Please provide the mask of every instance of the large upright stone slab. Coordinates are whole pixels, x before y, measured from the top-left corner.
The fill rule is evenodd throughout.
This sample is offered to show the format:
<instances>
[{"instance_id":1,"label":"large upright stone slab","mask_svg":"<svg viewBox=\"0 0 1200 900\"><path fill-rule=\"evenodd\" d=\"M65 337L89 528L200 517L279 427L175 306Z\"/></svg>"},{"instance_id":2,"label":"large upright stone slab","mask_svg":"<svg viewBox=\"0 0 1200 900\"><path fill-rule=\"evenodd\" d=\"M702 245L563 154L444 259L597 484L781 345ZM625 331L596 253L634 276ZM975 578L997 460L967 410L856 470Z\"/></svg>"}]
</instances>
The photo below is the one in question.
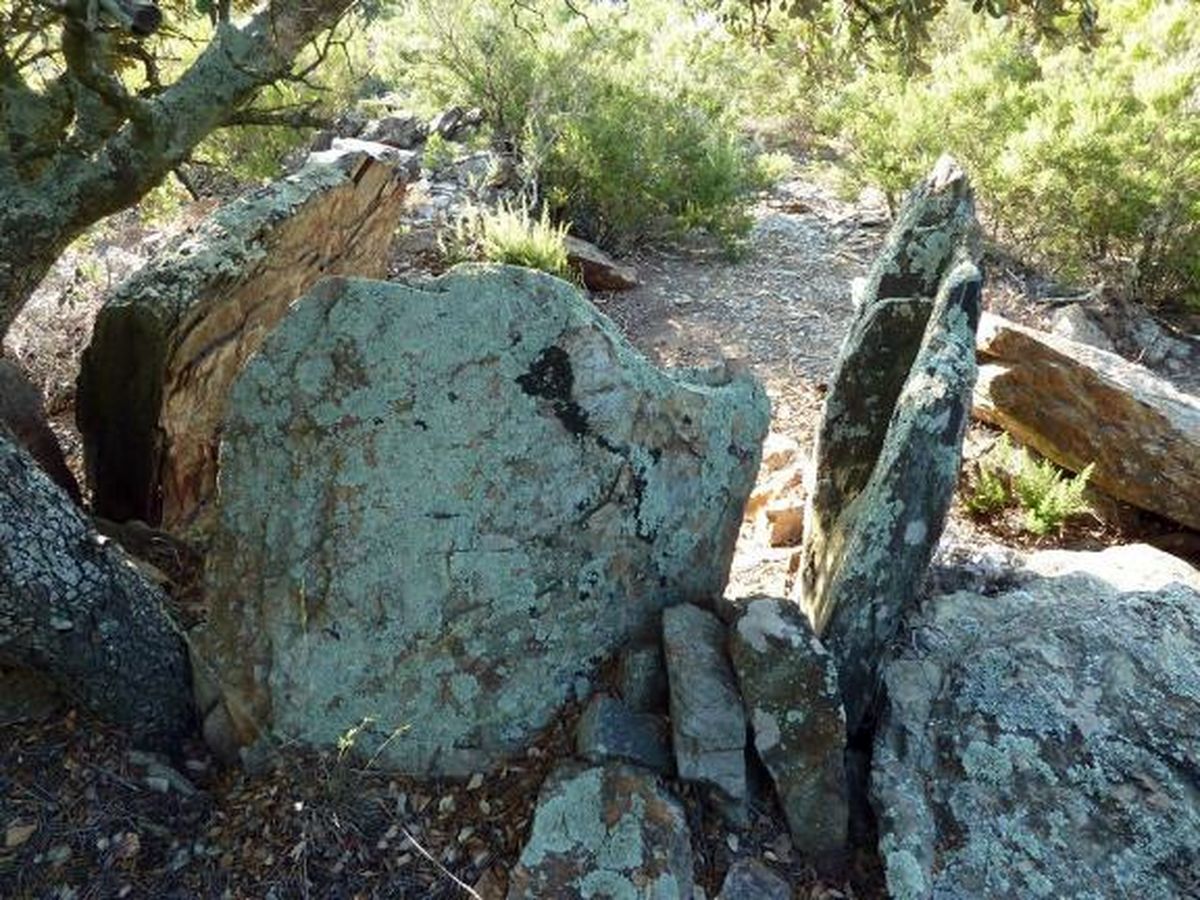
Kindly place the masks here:
<instances>
[{"instance_id":1,"label":"large upright stone slab","mask_svg":"<svg viewBox=\"0 0 1200 900\"><path fill-rule=\"evenodd\" d=\"M952 161L944 157L929 177L906 198L884 248L857 299L858 313L843 346L816 440L812 486L806 508L801 567L795 590L817 633L836 658L850 736L867 723L875 697L879 656L896 633L901 613L914 597L938 540L955 486L975 375L974 340L980 313L981 275L975 265L977 229L971 192L965 175Z\"/></svg>"},{"instance_id":2,"label":"large upright stone slab","mask_svg":"<svg viewBox=\"0 0 1200 900\"><path fill-rule=\"evenodd\" d=\"M389 247L416 156L358 141L354 151L317 153L302 171L228 204L186 233L109 297L99 315L78 379L77 413L96 513L115 522L136 518L174 528L188 524L206 507L214 489L219 429L230 387L240 368L296 299L321 278L335 273L377 277L386 271Z\"/></svg>"},{"instance_id":3,"label":"large upright stone slab","mask_svg":"<svg viewBox=\"0 0 1200 900\"><path fill-rule=\"evenodd\" d=\"M414 773L467 773L491 765L522 746L594 672L597 664L633 637L654 632L662 608L687 601L710 602L725 583L745 499L753 481L770 412L763 390L751 378L722 371L664 373L639 356L573 287L549 276L513 267L461 267L422 288L354 279L326 280L298 302L235 384L222 445L219 520L208 562L207 591L213 606L208 632L196 641L201 656L221 679L225 702L210 714L228 717L240 742L271 734L329 746L350 727L372 717L383 737L403 728L383 749L380 761Z\"/></svg>"},{"instance_id":4,"label":"large upright stone slab","mask_svg":"<svg viewBox=\"0 0 1200 900\"><path fill-rule=\"evenodd\" d=\"M1198 896L1200 870L1200 573L1176 558L1144 545L1087 553L1037 553L1009 578L1009 587L983 594L970 589L935 597L914 617L912 639L903 643L885 669L888 703L875 743L872 788L889 896L901 900L936 898L1141 898L1159 900Z\"/></svg>"},{"instance_id":5,"label":"large upright stone slab","mask_svg":"<svg viewBox=\"0 0 1200 900\"><path fill-rule=\"evenodd\" d=\"M1194 529L1200 529L1200 397L1182 392L1147 369L1108 352L1062 337L1040 332L988 314L981 321L978 345L981 368L975 395L974 413L981 419L1000 426L1057 463L1077 472L1094 462L1090 483L1112 496L1167 517Z\"/></svg>"}]
</instances>

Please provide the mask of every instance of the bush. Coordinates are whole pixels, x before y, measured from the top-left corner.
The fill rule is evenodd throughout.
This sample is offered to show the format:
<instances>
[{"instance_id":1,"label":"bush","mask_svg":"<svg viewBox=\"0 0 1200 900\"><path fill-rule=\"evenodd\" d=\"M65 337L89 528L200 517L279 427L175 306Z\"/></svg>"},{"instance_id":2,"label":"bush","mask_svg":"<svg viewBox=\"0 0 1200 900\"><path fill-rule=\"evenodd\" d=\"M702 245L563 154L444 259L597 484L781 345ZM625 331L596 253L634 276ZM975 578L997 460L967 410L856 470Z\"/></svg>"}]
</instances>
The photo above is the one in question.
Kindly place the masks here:
<instances>
[{"instance_id":1,"label":"bush","mask_svg":"<svg viewBox=\"0 0 1200 900\"><path fill-rule=\"evenodd\" d=\"M1006 434L977 464L972 489L965 501L967 509L978 516L992 515L1008 507L1017 506L1023 511L1022 528L1038 537L1059 531L1069 519L1091 511L1083 496L1095 464L1090 464L1074 477L1064 477L1061 469L1049 460L1032 456L1024 447L1014 447Z\"/></svg>"},{"instance_id":2,"label":"bush","mask_svg":"<svg viewBox=\"0 0 1200 900\"><path fill-rule=\"evenodd\" d=\"M825 110L821 125L851 143L849 163L856 182L877 184L894 199L946 150L959 157L973 174L984 216L999 235L1067 278L1101 278L1148 302L1200 306L1200 15L1184 0L1110 0L1101 4L1101 19L1109 30L1098 49L1088 54L1077 47L1036 44L1018 30L960 10L940 21L929 73L909 79L884 65L863 72L840 90Z\"/></svg>"},{"instance_id":3,"label":"bush","mask_svg":"<svg viewBox=\"0 0 1200 900\"><path fill-rule=\"evenodd\" d=\"M676 3L647 3L628 8L608 3L580 3L586 18L558 0L532 0L515 6L503 0L484 0L471 4L446 0L418 0L400 13L392 44L381 53L394 84L412 91L418 105L441 106L453 103L483 108L497 148L512 153L518 162L528 203L572 224L573 231L612 249L693 228L705 228L729 242L747 230L746 200L764 181L738 131L734 84L722 75L719 61L735 57L736 46L716 23L706 21Z\"/></svg>"},{"instance_id":4,"label":"bush","mask_svg":"<svg viewBox=\"0 0 1200 900\"><path fill-rule=\"evenodd\" d=\"M566 279L570 275L565 244L567 225L554 225L545 211L539 216L534 217L526 206L503 204L495 210L472 209L460 217L444 248L450 261L479 260L516 265L541 270Z\"/></svg>"}]
</instances>

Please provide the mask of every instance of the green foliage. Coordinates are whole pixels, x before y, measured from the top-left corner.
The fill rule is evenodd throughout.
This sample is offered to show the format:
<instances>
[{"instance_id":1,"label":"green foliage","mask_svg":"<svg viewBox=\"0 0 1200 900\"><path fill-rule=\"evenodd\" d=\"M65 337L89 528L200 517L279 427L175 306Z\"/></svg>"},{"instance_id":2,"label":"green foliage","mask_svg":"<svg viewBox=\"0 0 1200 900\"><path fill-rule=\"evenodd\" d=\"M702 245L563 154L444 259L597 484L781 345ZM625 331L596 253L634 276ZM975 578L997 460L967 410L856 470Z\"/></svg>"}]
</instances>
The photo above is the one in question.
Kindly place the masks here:
<instances>
[{"instance_id":1,"label":"green foliage","mask_svg":"<svg viewBox=\"0 0 1200 900\"><path fill-rule=\"evenodd\" d=\"M280 176L286 155L307 145L315 128L306 122L331 119L355 103L359 87L370 70L367 22L360 16L350 15L329 39L310 46L298 55L295 67L306 75L301 79L280 80L264 88L247 108L239 111L239 116L268 124L231 125L214 132L195 149L193 160L239 182L263 182ZM210 27L206 20L184 22L164 39L163 56L170 61L164 67L164 76L173 78L186 69L205 48Z\"/></svg>"},{"instance_id":2,"label":"green foliage","mask_svg":"<svg viewBox=\"0 0 1200 900\"><path fill-rule=\"evenodd\" d=\"M564 278L570 277L565 241L568 226L554 224L544 209L540 216L534 216L525 205L502 204L495 210L475 208L460 217L444 249L448 258L454 262L474 259L516 265L539 270Z\"/></svg>"},{"instance_id":3,"label":"green foliage","mask_svg":"<svg viewBox=\"0 0 1200 900\"><path fill-rule=\"evenodd\" d=\"M1067 520L1091 510L1083 496L1095 464L1090 464L1074 477L1064 477L1061 470L1049 460L1032 456L1024 447L1014 447L1006 434L978 463L971 492L964 502L969 511L982 516L992 515L1014 504L1023 510L1022 528L1038 537L1061 530Z\"/></svg>"},{"instance_id":4,"label":"green foliage","mask_svg":"<svg viewBox=\"0 0 1200 900\"><path fill-rule=\"evenodd\" d=\"M1181 0L1102 0L1099 10L1108 30L1098 47L1087 53L1075 45L1036 44L1019 28L1001 26L964 13L946 16L935 29L928 73L915 78L881 62L854 75L824 108L820 126L853 146L848 160L855 182L880 185L894 200L945 151L958 156L972 172L985 217L996 233L1066 278L1099 277L1144 301L1200 305L1200 29L1195 5Z\"/></svg>"},{"instance_id":5,"label":"green foliage","mask_svg":"<svg viewBox=\"0 0 1200 900\"><path fill-rule=\"evenodd\" d=\"M1008 485L1003 473L989 465L980 463L977 467L971 492L964 503L970 512L983 516L994 514L1010 504Z\"/></svg>"},{"instance_id":6,"label":"green foliage","mask_svg":"<svg viewBox=\"0 0 1200 900\"><path fill-rule=\"evenodd\" d=\"M387 81L411 91L416 105L434 108L452 103L481 107L493 132L493 142L516 157L530 203L545 207L581 235L611 247L700 227L730 241L747 229L746 201L763 180L737 127L738 46L714 20L705 21L680 4L653 2L631 6L603 3L576 3L582 15L560 0L542 0L514 5L502 0L465 3L448 0L417 0L399 13L389 46L380 50Z\"/></svg>"},{"instance_id":7,"label":"green foliage","mask_svg":"<svg viewBox=\"0 0 1200 900\"><path fill-rule=\"evenodd\" d=\"M1038 536L1058 531L1069 518L1088 512L1089 507L1084 498L1084 492L1094 467L1094 463L1088 465L1074 477L1065 478L1053 463L1046 459L1033 460L1023 448L1020 452L1021 460L1013 481L1013 490L1018 501L1025 512L1025 529Z\"/></svg>"}]
</instances>

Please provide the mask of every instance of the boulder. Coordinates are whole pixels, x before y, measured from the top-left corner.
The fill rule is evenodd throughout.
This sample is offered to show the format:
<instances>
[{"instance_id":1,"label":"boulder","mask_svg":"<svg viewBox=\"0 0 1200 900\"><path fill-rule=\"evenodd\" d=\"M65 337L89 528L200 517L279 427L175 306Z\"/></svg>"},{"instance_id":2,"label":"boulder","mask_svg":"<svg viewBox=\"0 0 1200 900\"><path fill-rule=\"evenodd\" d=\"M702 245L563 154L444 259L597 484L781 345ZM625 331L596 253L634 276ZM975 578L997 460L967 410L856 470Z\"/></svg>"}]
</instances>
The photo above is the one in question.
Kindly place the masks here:
<instances>
[{"instance_id":1,"label":"boulder","mask_svg":"<svg viewBox=\"0 0 1200 900\"><path fill-rule=\"evenodd\" d=\"M9 435L28 452L41 468L47 474L79 505L82 501L79 485L67 465L60 445L47 420L40 392L15 363L0 357L0 430L7 428Z\"/></svg>"},{"instance_id":2,"label":"boulder","mask_svg":"<svg viewBox=\"0 0 1200 900\"><path fill-rule=\"evenodd\" d=\"M409 113L386 116L370 123L357 137L364 141L375 142L405 150L417 148L425 142L429 132L427 125L416 115Z\"/></svg>"},{"instance_id":3,"label":"boulder","mask_svg":"<svg viewBox=\"0 0 1200 900\"><path fill-rule=\"evenodd\" d=\"M1036 554L1014 575L1016 583L988 595L967 591L934 597L914 619L912 632L884 671L888 702L875 745L872 792L890 895L898 900L933 897L1175 898L1194 895L1200 880L1200 728L1200 574L1181 561L1144 545L1087 553Z\"/></svg>"},{"instance_id":4,"label":"boulder","mask_svg":"<svg viewBox=\"0 0 1200 900\"><path fill-rule=\"evenodd\" d=\"M977 226L971 192L965 174L945 157L904 202L882 252L856 296L857 313L841 351L818 430L814 454L814 473L806 508L801 563L794 591L818 634L837 662L850 736L869 729L876 692L878 660L898 629L902 612L913 601L942 530L957 479L975 372L974 339L979 316L982 278L972 259L977 255Z\"/></svg>"},{"instance_id":5,"label":"boulder","mask_svg":"<svg viewBox=\"0 0 1200 900\"><path fill-rule=\"evenodd\" d=\"M608 254L591 243L568 235L564 240L569 266L578 273L585 286L591 291L618 291L631 289L640 283L636 271L633 267L619 263Z\"/></svg>"},{"instance_id":6,"label":"boulder","mask_svg":"<svg viewBox=\"0 0 1200 900\"><path fill-rule=\"evenodd\" d=\"M669 679L671 721L677 770L680 778L714 787L721 793L718 799L727 814L736 822L743 818L748 794L745 759L746 721L742 703L726 649L726 628L714 614L692 605L679 605L663 612L663 643Z\"/></svg>"},{"instance_id":7,"label":"boulder","mask_svg":"<svg viewBox=\"0 0 1200 900\"><path fill-rule=\"evenodd\" d=\"M837 674L831 657L813 634L807 619L793 601L776 598L754 598L736 603L738 617L730 630L730 653L753 736L754 748L772 777L795 844L812 859L825 863L836 862L846 847L849 812L845 769L846 729Z\"/></svg>"},{"instance_id":8,"label":"boulder","mask_svg":"<svg viewBox=\"0 0 1200 900\"><path fill-rule=\"evenodd\" d=\"M674 767L670 749L669 731L665 720L656 714L635 712L619 700L605 695L597 695L590 700L577 725L576 753L582 758L594 763L604 763L612 760L629 762L663 775L673 775Z\"/></svg>"},{"instance_id":9,"label":"boulder","mask_svg":"<svg viewBox=\"0 0 1200 900\"><path fill-rule=\"evenodd\" d=\"M1072 303L1056 311L1052 318L1051 329L1058 336L1102 350L1116 352L1112 342L1098 322L1082 304Z\"/></svg>"},{"instance_id":10,"label":"boulder","mask_svg":"<svg viewBox=\"0 0 1200 900\"><path fill-rule=\"evenodd\" d=\"M218 436L229 388L241 367L295 300L320 278L334 273L381 274L386 270L388 249L410 175L397 150L359 142L360 151L317 153L302 171L232 202L184 234L107 298L84 356L78 381L77 414L96 513L115 522L135 518L172 527L188 524L209 504L215 484ZM401 160L398 167L375 159Z\"/></svg>"},{"instance_id":11,"label":"boulder","mask_svg":"<svg viewBox=\"0 0 1200 900\"><path fill-rule=\"evenodd\" d=\"M791 900L793 893L791 887L786 880L763 863L756 860L743 859L736 862L729 868L716 900Z\"/></svg>"},{"instance_id":12,"label":"boulder","mask_svg":"<svg viewBox=\"0 0 1200 900\"><path fill-rule=\"evenodd\" d=\"M974 409L976 417L1010 431L1016 438L1067 469L1077 471L1094 462L1090 483L1111 496L1200 530L1200 398L1182 392L1144 368L1111 353L1027 328L989 314L982 318L978 343L980 366Z\"/></svg>"},{"instance_id":13,"label":"boulder","mask_svg":"<svg viewBox=\"0 0 1200 900\"><path fill-rule=\"evenodd\" d=\"M429 131L436 134L449 141L459 141L465 139L470 133L478 128L484 122L484 115L482 110L478 108L467 109L460 106L453 106L440 113L431 120L428 127Z\"/></svg>"},{"instance_id":14,"label":"boulder","mask_svg":"<svg viewBox=\"0 0 1200 900\"><path fill-rule=\"evenodd\" d=\"M681 804L662 789L652 775L624 765L585 768L568 763L548 777L539 794L530 836L510 877L508 900L584 900L588 898L646 898L650 900L693 900L693 866L687 818Z\"/></svg>"},{"instance_id":15,"label":"boulder","mask_svg":"<svg viewBox=\"0 0 1200 900\"><path fill-rule=\"evenodd\" d=\"M382 744L378 761L415 774L467 774L483 770L522 748L571 698L590 692L598 666L631 640L653 633L663 607L718 595L727 577L741 513L757 465L770 411L762 387L748 376L715 370L666 373L650 365L570 284L515 266L462 266L419 287L357 279L327 279L296 303L240 376L231 395L221 450L219 515L207 561L206 592L213 606L206 631L194 640L220 681L224 701L211 714L229 716L242 744L270 734L331 747L346 730L372 718L382 733L360 732L359 748Z\"/></svg>"}]
</instances>

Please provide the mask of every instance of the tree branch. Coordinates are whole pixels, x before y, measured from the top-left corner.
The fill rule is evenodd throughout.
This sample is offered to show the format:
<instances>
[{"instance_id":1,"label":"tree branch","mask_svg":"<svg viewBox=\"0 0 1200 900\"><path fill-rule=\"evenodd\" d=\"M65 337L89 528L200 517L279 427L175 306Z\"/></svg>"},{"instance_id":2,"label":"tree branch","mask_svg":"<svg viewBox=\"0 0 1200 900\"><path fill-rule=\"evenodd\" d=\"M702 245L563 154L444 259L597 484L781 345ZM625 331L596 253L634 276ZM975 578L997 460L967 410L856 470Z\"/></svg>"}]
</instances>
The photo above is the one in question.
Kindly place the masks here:
<instances>
[{"instance_id":1,"label":"tree branch","mask_svg":"<svg viewBox=\"0 0 1200 900\"><path fill-rule=\"evenodd\" d=\"M292 108L283 107L272 109L247 108L231 112L221 124L226 127L237 126L280 126L296 128L329 128L334 124L332 119L315 114L311 108Z\"/></svg>"}]
</instances>

